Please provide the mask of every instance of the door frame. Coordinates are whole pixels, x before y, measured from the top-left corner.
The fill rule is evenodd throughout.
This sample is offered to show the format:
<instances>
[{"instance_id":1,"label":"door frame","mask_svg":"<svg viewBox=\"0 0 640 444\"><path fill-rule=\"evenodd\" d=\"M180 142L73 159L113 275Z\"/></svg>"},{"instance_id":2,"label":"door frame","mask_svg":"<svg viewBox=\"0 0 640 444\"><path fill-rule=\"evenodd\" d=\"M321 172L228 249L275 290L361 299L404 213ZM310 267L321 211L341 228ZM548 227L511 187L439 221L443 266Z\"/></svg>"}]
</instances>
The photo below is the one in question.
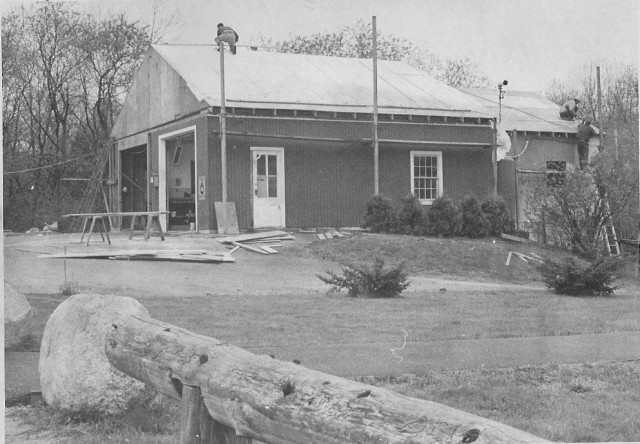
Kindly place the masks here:
<instances>
[{"instance_id":1,"label":"door frame","mask_svg":"<svg viewBox=\"0 0 640 444\"><path fill-rule=\"evenodd\" d=\"M166 145L166 141L175 137L189 133L193 133L194 137L194 148L195 170L196 178L198 171L197 138L196 124L188 127L159 135L158 138L158 185L159 203L158 207L159 211L167 211L168 200L167 195L168 193L167 184ZM168 224L168 215L164 214L159 219L163 230L166 231ZM195 230L198 231L198 200L196 197L195 202L196 223Z\"/></svg>"},{"instance_id":2,"label":"door frame","mask_svg":"<svg viewBox=\"0 0 640 444\"><path fill-rule=\"evenodd\" d=\"M257 152L263 152L267 154L277 154L278 182L277 181L278 190L278 198L281 202L281 211L282 227L286 227L286 207L285 154L284 147L250 147L251 159L251 191L252 223L255 228L255 221L256 217L255 208L255 198L257 171L257 164L255 154Z\"/></svg>"}]
</instances>

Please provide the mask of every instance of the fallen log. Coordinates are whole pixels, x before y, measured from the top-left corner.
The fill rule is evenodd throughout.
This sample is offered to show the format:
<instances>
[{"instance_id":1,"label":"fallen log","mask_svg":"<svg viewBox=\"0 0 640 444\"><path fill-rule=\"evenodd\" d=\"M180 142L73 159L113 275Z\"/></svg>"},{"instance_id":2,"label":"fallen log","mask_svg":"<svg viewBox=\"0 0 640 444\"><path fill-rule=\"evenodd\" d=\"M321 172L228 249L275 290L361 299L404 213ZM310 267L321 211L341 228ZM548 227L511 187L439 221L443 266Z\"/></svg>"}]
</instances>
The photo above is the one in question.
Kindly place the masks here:
<instances>
[{"instance_id":1,"label":"fallen log","mask_svg":"<svg viewBox=\"0 0 640 444\"><path fill-rule=\"evenodd\" d=\"M112 365L127 374L184 403L189 391L183 387L198 387L207 410L214 420L234 429L238 435L268 443L290 444L299 443L450 443L473 442L481 443L546 442L542 439L503 424L433 402L406 397L391 391L311 370L296 364L254 354L211 338L196 334L157 320L124 315L114 320L106 336L105 352ZM183 426L197 429L192 422Z\"/></svg>"}]
</instances>

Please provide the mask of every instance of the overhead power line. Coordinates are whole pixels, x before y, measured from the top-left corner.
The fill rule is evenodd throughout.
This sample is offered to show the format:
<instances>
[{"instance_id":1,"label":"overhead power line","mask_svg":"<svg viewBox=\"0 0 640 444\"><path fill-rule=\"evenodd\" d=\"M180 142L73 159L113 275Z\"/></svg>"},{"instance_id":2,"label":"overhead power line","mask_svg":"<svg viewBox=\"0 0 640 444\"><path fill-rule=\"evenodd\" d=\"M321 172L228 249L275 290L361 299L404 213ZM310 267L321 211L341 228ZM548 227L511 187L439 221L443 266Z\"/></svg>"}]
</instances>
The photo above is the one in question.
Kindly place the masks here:
<instances>
[{"instance_id":1,"label":"overhead power line","mask_svg":"<svg viewBox=\"0 0 640 444\"><path fill-rule=\"evenodd\" d=\"M43 169L49 168L63 164L69 163L90 156L94 154L85 154L85 155L70 159L56 163L27 169L7 172L3 172L3 175L15 174L33 171Z\"/></svg>"},{"instance_id":2,"label":"overhead power line","mask_svg":"<svg viewBox=\"0 0 640 444\"><path fill-rule=\"evenodd\" d=\"M548 120L536 115L515 107L503 104L502 105L503 108L508 108L532 117L538 120L543 121L550 124L561 127L569 126L555 121ZM499 103L491 99L478 95L466 90L458 89L460 91L464 93L485 101L489 102L497 106Z\"/></svg>"}]
</instances>

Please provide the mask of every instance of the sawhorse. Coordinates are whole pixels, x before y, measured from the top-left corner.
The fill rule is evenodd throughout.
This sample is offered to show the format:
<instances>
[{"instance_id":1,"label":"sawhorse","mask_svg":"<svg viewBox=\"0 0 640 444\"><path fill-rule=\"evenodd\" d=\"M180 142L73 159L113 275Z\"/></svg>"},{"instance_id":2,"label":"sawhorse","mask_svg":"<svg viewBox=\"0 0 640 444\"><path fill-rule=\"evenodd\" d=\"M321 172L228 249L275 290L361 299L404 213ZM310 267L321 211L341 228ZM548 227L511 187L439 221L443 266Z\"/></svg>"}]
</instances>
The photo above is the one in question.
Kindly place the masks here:
<instances>
[{"instance_id":1,"label":"sawhorse","mask_svg":"<svg viewBox=\"0 0 640 444\"><path fill-rule=\"evenodd\" d=\"M112 244L111 243L104 219L104 215L89 215L85 216L81 238L80 243L84 242L83 241L89 219L91 219L91 223L87 239L87 245L88 245L95 226L96 224L96 220L100 220L100 224L98 224L98 230L102 238L103 242L105 241L105 234L109 245Z\"/></svg>"},{"instance_id":2,"label":"sawhorse","mask_svg":"<svg viewBox=\"0 0 640 444\"><path fill-rule=\"evenodd\" d=\"M155 222L158 228L160 234L161 240L165 241L164 235L161 224L159 218L161 213L157 212L153 213L151 212L147 214L140 214L136 213L131 216L131 221L129 231L129 240L133 239L134 232L134 228L137 217L142 217L146 216L147 218L145 232L144 236L144 240L148 240L150 237L151 228L154 222Z\"/></svg>"},{"instance_id":3,"label":"sawhorse","mask_svg":"<svg viewBox=\"0 0 640 444\"><path fill-rule=\"evenodd\" d=\"M170 213L166 211L146 211L144 212L127 212L105 213L82 213L65 215L65 217L84 217L84 221L80 243L82 243L86 232L89 219L91 219L91 223L87 240L88 246L93 230L96 225L96 221L100 221L97 225L104 243L105 237L110 245L111 243L104 218L110 218L115 216L122 217L131 217L131 222L129 230L129 241L133 238L135 222L137 217L143 216L147 216L144 240L150 239L152 225L155 223L157 225L162 242L165 240L164 234L160 220L160 216L166 214Z\"/></svg>"}]
</instances>

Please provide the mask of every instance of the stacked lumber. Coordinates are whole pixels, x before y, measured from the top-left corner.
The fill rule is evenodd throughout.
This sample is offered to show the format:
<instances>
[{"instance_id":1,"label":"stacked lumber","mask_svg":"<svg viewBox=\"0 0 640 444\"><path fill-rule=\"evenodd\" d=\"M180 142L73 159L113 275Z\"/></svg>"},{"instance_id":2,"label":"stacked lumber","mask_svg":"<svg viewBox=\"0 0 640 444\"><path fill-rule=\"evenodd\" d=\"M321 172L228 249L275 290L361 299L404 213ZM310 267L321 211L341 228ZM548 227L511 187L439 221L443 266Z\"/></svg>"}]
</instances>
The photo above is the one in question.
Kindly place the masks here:
<instances>
[{"instance_id":1,"label":"stacked lumber","mask_svg":"<svg viewBox=\"0 0 640 444\"><path fill-rule=\"evenodd\" d=\"M136 260L153 261L176 261L187 262L210 263L235 262L234 258L226 252L220 253L210 253L204 250L100 250L102 251L80 252L71 252L51 254L40 254L38 258L86 259Z\"/></svg>"},{"instance_id":2,"label":"stacked lumber","mask_svg":"<svg viewBox=\"0 0 640 444\"><path fill-rule=\"evenodd\" d=\"M260 254L275 254L279 252L273 248L282 246L281 242L295 239L293 235L283 231L277 230L257 233L253 233L229 236L216 239L223 244L234 245L229 254L231 254L239 249L243 249Z\"/></svg>"}]
</instances>

